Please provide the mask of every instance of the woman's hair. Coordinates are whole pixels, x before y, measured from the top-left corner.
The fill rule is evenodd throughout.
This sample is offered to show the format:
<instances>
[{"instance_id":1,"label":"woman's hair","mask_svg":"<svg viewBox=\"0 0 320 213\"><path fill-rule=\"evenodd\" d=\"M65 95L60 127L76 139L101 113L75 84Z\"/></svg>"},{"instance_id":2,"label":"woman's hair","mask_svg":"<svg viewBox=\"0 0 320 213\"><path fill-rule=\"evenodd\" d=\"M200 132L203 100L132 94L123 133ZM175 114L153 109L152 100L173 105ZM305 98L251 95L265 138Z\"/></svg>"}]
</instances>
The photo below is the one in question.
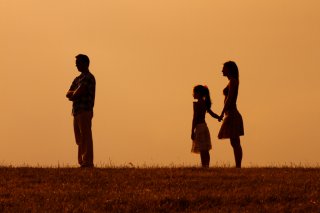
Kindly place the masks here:
<instances>
[{"instance_id":1,"label":"woman's hair","mask_svg":"<svg viewBox=\"0 0 320 213\"><path fill-rule=\"evenodd\" d=\"M239 73L238 68L235 62L233 61L229 61L224 63L224 67L227 68L229 75L237 79L239 79Z\"/></svg>"},{"instance_id":2,"label":"woman's hair","mask_svg":"<svg viewBox=\"0 0 320 213\"><path fill-rule=\"evenodd\" d=\"M205 101L207 109L210 109L211 107L211 103L212 105L211 101L210 94L209 90L207 86L199 85L198 85L194 87L193 92L199 94L201 98L205 97Z\"/></svg>"}]
</instances>

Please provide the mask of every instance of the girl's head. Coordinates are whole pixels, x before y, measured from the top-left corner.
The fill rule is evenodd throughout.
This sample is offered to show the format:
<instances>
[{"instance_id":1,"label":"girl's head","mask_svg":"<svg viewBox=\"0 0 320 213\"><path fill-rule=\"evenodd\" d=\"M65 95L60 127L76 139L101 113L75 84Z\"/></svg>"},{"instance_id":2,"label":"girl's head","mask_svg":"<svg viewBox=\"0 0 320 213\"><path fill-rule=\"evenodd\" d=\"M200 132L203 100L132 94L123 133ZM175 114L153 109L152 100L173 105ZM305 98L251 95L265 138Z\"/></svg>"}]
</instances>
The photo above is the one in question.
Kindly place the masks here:
<instances>
[{"instance_id":1,"label":"girl's head","mask_svg":"<svg viewBox=\"0 0 320 213\"><path fill-rule=\"evenodd\" d=\"M198 99L202 99L205 100L207 108L210 109L211 107L211 103L210 94L209 90L207 86L199 85L198 85L194 87L193 92L193 96L194 98L200 100Z\"/></svg>"},{"instance_id":2,"label":"girl's head","mask_svg":"<svg viewBox=\"0 0 320 213\"><path fill-rule=\"evenodd\" d=\"M227 61L229 62L225 62L223 66L223 70L222 71L224 76L231 77L238 79L239 79L239 73L238 68L235 62L231 61Z\"/></svg>"}]
</instances>

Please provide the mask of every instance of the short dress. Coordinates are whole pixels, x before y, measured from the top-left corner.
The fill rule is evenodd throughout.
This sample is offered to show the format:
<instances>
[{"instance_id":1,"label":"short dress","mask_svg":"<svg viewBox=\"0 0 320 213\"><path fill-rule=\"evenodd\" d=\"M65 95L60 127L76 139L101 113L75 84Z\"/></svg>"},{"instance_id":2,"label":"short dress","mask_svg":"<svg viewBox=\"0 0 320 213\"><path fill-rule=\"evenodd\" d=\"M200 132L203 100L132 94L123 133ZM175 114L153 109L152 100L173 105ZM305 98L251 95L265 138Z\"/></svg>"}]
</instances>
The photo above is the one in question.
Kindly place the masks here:
<instances>
[{"instance_id":1,"label":"short dress","mask_svg":"<svg viewBox=\"0 0 320 213\"><path fill-rule=\"evenodd\" d=\"M194 130L195 138L192 143L192 147L191 152L195 153L199 153L202 151L209 151L212 147L211 143L211 139L209 130L205 121L206 108L204 104L194 103L194 112L199 120L198 120Z\"/></svg>"},{"instance_id":2,"label":"short dress","mask_svg":"<svg viewBox=\"0 0 320 213\"><path fill-rule=\"evenodd\" d=\"M229 93L230 88L230 84L235 84L235 87L232 88L236 90L235 92L234 90L234 94L230 101L229 106L225 111L225 116L219 132L218 134L218 138L220 139L224 139L237 137L245 135L244 134L244 129L243 120L241 115L237 109L236 104L237 97L238 91L238 81L234 79L235 83L230 81L228 85L224 90L223 92L226 97L225 101L226 100Z\"/></svg>"},{"instance_id":3,"label":"short dress","mask_svg":"<svg viewBox=\"0 0 320 213\"><path fill-rule=\"evenodd\" d=\"M195 130L195 139L193 140L191 152L195 153L199 153L202 151L208 151L212 149L210 134L209 130L206 123L200 123L202 124L197 124Z\"/></svg>"}]
</instances>

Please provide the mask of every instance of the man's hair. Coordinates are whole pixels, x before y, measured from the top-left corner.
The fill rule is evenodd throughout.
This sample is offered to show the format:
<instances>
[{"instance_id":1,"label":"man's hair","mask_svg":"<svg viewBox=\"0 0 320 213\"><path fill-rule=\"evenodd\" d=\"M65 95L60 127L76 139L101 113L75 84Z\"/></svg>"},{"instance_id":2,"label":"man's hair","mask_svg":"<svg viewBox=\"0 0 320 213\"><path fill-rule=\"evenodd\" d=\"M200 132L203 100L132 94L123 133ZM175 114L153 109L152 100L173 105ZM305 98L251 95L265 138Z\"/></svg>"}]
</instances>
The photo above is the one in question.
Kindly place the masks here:
<instances>
[{"instance_id":1,"label":"man's hair","mask_svg":"<svg viewBox=\"0 0 320 213\"><path fill-rule=\"evenodd\" d=\"M89 67L90 61L88 56L83 54L78 54L76 57L77 61L78 60Z\"/></svg>"}]
</instances>

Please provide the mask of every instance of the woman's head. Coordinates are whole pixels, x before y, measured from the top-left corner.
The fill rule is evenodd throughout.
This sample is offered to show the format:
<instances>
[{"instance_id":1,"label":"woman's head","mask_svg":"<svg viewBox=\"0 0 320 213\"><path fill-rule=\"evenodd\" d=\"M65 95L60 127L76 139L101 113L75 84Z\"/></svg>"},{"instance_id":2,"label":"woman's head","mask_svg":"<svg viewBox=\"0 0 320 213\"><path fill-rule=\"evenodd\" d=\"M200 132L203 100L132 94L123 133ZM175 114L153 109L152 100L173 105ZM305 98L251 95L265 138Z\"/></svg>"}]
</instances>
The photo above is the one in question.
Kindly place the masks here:
<instances>
[{"instance_id":1,"label":"woman's head","mask_svg":"<svg viewBox=\"0 0 320 213\"><path fill-rule=\"evenodd\" d=\"M211 107L211 103L210 94L209 90L207 86L199 85L198 85L194 87L193 91L193 95L195 99L204 99L206 101L206 105L209 110Z\"/></svg>"},{"instance_id":2,"label":"woman's head","mask_svg":"<svg viewBox=\"0 0 320 213\"><path fill-rule=\"evenodd\" d=\"M238 68L235 62L231 61L227 61L229 62L225 62L223 66L223 70L222 71L224 76L231 77L238 79L239 79L239 73Z\"/></svg>"}]
</instances>

